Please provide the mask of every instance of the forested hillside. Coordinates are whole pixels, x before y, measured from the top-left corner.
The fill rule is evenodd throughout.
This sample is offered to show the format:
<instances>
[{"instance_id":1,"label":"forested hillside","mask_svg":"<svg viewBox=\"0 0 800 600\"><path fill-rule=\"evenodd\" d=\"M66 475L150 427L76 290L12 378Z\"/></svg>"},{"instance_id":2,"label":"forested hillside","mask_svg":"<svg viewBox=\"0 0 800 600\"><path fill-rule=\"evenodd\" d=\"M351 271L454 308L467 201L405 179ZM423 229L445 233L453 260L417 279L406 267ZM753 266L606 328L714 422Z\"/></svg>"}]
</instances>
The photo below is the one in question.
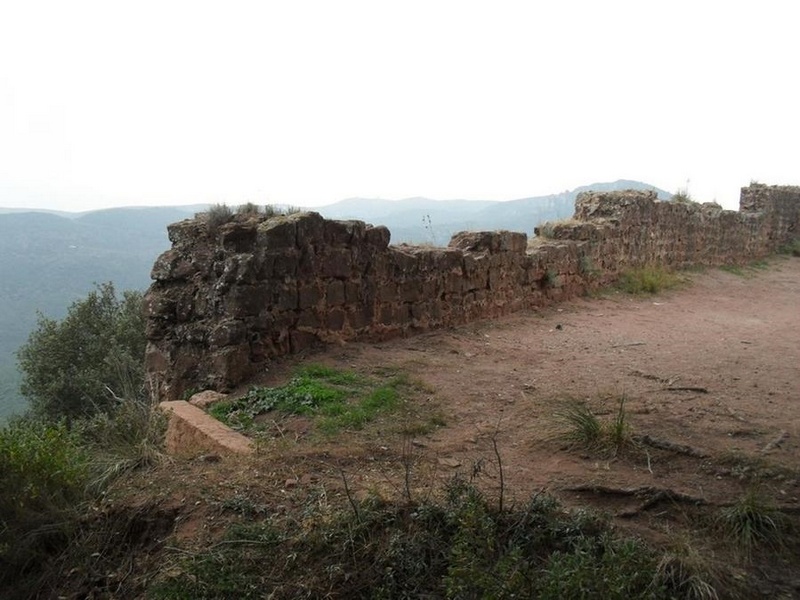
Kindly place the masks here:
<instances>
[{"instance_id":1,"label":"forested hillside","mask_svg":"<svg viewBox=\"0 0 800 600\"><path fill-rule=\"evenodd\" d=\"M192 216L193 210L177 208L130 208L104 210L71 217L37 212L19 212L0 214L0 342L0 419L21 409L25 405L17 390L19 384L14 353L35 326L38 312L52 318L62 318L71 302L86 296L97 283L112 281L118 290L145 290L149 284L150 269L156 257L169 247L166 229L167 224Z\"/></svg>"}]
</instances>

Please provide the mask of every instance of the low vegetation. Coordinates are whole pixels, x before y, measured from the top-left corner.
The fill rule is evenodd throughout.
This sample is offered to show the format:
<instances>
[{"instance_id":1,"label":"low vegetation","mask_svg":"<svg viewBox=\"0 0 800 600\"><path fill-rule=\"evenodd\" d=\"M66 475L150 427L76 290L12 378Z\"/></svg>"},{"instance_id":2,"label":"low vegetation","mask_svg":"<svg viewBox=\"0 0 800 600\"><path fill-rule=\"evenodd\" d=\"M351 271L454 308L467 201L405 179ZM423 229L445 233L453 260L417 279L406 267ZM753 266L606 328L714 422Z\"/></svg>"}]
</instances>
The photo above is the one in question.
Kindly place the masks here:
<instances>
[{"instance_id":1,"label":"low vegetation","mask_svg":"<svg viewBox=\"0 0 800 600\"><path fill-rule=\"evenodd\" d=\"M672 195L670 199L672 202L685 203L695 203L695 200L691 196L686 188L679 189Z\"/></svg>"},{"instance_id":2,"label":"low vegetation","mask_svg":"<svg viewBox=\"0 0 800 600\"><path fill-rule=\"evenodd\" d=\"M632 428L625 407L626 398L623 394L617 400L617 409L612 418L604 422L599 419L585 402L581 402L571 399L567 400L564 406L555 412L555 418L561 428L557 436L571 446L615 456L633 445Z\"/></svg>"},{"instance_id":3,"label":"low vegetation","mask_svg":"<svg viewBox=\"0 0 800 600\"><path fill-rule=\"evenodd\" d=\"M252 202L247 202L238 206L234 209L224 203L214 204L202 213L198 213L196 217L204 218L207 224L208 230L212 232L216 231L221 226L234 220L238 217L242 218L259 217L268 218L281 215L293 214L301 211L300 208L288 205L284 206L272 205L270 204L263 206L258 205Z\"/></svg>"},{"instance_id":4,"label":"low vegetation","mask_svg":"<svg viewBox=\"0 0 800 600\"><path fill-rule=\"evenodd\" d=\"M353 598L602 598L615 599L676 597L674 584L659 573L659 556L638 540L616 536L608 521L591 512L567 512L550 496L538 494L517 509L501 511L471 483L457 477L449 483L442 498L423 502L390 502L374 497L337 508L314 501L297 518L246 520L233 524L219 543L202 551L176 551L171 567L151 587L147 596L155 599L248 597L252 598L342 597Z\"/></svg>"},{"instance_id":5,"label":"low vegetation","mask_svg":"<svg viewBox=\"0 0 800 600\"><path fill-rule=\"evenodd\" d=\"M779 249L779 253L793 256L800 257L800 238L795 238Z\"/></svg>"},{"instance_id":6,"label":"low vegetation","mask_svg":"<svg viewBox=\"0 0 800 600\"><path fill-rule=\"evenodd\" d=\"M765 547L775 550L783 547L788 528L788 523L784 514L777 510L766 498L758 486L751 484L744 494L737 499L733 504L722 509L719 515L719 522L725 533L742 551L747 559L750 559L754 550Z\"/></svg>"},{"instance_id":7,"label":"low vegetation","mask_svg":"<svg viewBox=\"0 0 800 600\"><path fill-rule=\"evenodd\" d=\"M277 387L254 387L244 397L220 402L211 407L210 414L235 429L251 433L264 429L259 422L259 417L271 412L281 415L300 415L313 418L322 432L334 433L342 429L359 429L379 415L395 410L400 404L402 391L412 385L405 375L393 375L388 378L371 378L352 372L339 370L319 365L312 365L298 369L288 383Z\"/></svg>"},{"instance_id":8,"label":"low vegetation","mask_svg":"<svg viewBox=\"0 0 800 600\"><path fill-rule=\"evenodd\" d=\"M106 284L71 306L62 322L41 317L38 326L18 353L23 377L22 391L29 397L31 408L26 415L14 418L0 430L0 585L16 582L18 590L31 583L47 560L73 544L87 515L86 508L98 499L117 476L139 467L154 465L164 459L161 450L165 422L144 396L142 355L145 349L142 298L139 293L126 293L118 300L112 285Z\"/></svg>"},{"instance_id":9,"label":"low vegetation","mask_svg":"<svg viewBox=\"0 0 800 600\"><path fill-rule=\"evenodd\" d=\"M636 295L650 295L659 293L663 291L675 288L685 283L685 278L675 272L659 266L646 266L644 267L629 269L621 273L617 287L624 292Z\"/></svg>"}]
</instances>

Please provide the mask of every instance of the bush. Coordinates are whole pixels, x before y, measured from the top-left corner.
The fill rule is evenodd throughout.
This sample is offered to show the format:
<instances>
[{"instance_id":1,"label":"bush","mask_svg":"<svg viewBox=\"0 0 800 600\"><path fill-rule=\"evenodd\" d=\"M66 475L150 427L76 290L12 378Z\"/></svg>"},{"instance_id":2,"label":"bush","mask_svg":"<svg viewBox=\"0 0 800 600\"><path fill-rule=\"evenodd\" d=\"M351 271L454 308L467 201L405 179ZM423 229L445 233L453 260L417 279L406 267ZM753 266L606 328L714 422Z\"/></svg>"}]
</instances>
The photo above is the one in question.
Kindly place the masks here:
<instances>
[{"instance_id":1,"label":"bush","mask_svg":"<svg viewBox=\"0 0 800 600\"><path fill-rule=\"evenodd\" d=\"M221 226L231 221L234 216L232 209L224 203L220 204L214 204L204 213L209 231L214 231Z\"/></svg>"},{"instance_id":2,"label":"bush","mask_svg":"<svg viewBox=\"0 0 800 600\"><path fill-rule=\"evenodd\" d=\"M125 292L121 299L117 298L112 283L101 284L83 300L73 303L62 321L53 320L40 315L37 326L17 354L23 378L21 391L30 401L34 414L50 419L74 419L110 409L113 405L115 394L133 398L143 396L143 357L146 343L144 331L143 298L139 292Z\"/></svg>"},{"instance_id":3,"label":"bush","mask_svg":"<svg viewBox=\"0 0 800 600\"><path fill-rule=\"evenodd\" d=\"M29 419L16 419L0 430L0 582L13 577L13 573L23 570L51 545L55 539L64 541L64 525L70 521L64 517L83 499L89 471L88 457L82 448L77 434L69 429L64 422L52 423Z\"/></svg>"}]
</instances>

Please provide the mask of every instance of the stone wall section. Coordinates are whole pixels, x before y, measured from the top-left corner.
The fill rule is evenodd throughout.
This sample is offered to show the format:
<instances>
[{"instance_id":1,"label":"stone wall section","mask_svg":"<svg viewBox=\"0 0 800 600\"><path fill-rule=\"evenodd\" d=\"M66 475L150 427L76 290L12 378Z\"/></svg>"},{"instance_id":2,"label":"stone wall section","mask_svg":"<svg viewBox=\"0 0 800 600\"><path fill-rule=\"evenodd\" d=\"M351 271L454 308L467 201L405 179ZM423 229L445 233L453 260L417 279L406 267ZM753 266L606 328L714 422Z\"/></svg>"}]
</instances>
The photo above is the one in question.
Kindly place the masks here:
<instances>
[{"instance_id":1,"label":"stone wall section","mask_svg":"<svg viewBox=\"0 0 800 600\"><path fill-rule=\"evenodd\" d=\"M358 221L330 221L313 212L273 217L238 215L230 222L214 228L203 215L168 226L172 248L157 259L152 271L154 282L146 296L148 346L146 364L150 387L159 400L174 400L201 389L227 390L264 369L273 357L300 352L316 344L392 337L494 317L563 300L614 281L623 269L653 264L677 268L744 263L761 258L800 235L800 187L752 185L742 190L740 211L722 210L718 205L657 201L654 192L585 193L577 198L574 218L567 222L547 225L548 239L537 238L530 246L524 232L463 232L455 235L446 248L389 245L390 231Z\"/></svg>"}]
</instances>

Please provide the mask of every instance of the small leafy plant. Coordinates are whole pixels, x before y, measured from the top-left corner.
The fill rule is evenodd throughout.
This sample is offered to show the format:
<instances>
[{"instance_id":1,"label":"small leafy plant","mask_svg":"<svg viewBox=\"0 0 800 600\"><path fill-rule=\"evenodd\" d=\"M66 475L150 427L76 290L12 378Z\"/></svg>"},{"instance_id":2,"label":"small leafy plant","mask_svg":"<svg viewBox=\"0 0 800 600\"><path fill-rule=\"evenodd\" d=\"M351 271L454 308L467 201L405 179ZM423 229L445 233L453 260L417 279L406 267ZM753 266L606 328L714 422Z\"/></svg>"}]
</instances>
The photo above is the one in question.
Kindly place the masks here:
<instances>
[{"instance_id":1,"label":"small leafy plant","mask_svg":"<svg viewBox=\"0 0 800 600\"><path fill-rule=\"evenodd\" d=\"M215 404L209 411L212 416L236 429L251 430L256 427L256 417L273 411L285 415L301 415L314 418L321 430L327 433L334 433L343 428L359 429L382 413L395 409L400 403L399 389L409 384L404 376L395 376L384 382L378 382L352 372L333 369L318 365L311 365L297 371L292 379L284 385L276 387L254 387L244 397Z\"/></svg>"}]
</instances>

